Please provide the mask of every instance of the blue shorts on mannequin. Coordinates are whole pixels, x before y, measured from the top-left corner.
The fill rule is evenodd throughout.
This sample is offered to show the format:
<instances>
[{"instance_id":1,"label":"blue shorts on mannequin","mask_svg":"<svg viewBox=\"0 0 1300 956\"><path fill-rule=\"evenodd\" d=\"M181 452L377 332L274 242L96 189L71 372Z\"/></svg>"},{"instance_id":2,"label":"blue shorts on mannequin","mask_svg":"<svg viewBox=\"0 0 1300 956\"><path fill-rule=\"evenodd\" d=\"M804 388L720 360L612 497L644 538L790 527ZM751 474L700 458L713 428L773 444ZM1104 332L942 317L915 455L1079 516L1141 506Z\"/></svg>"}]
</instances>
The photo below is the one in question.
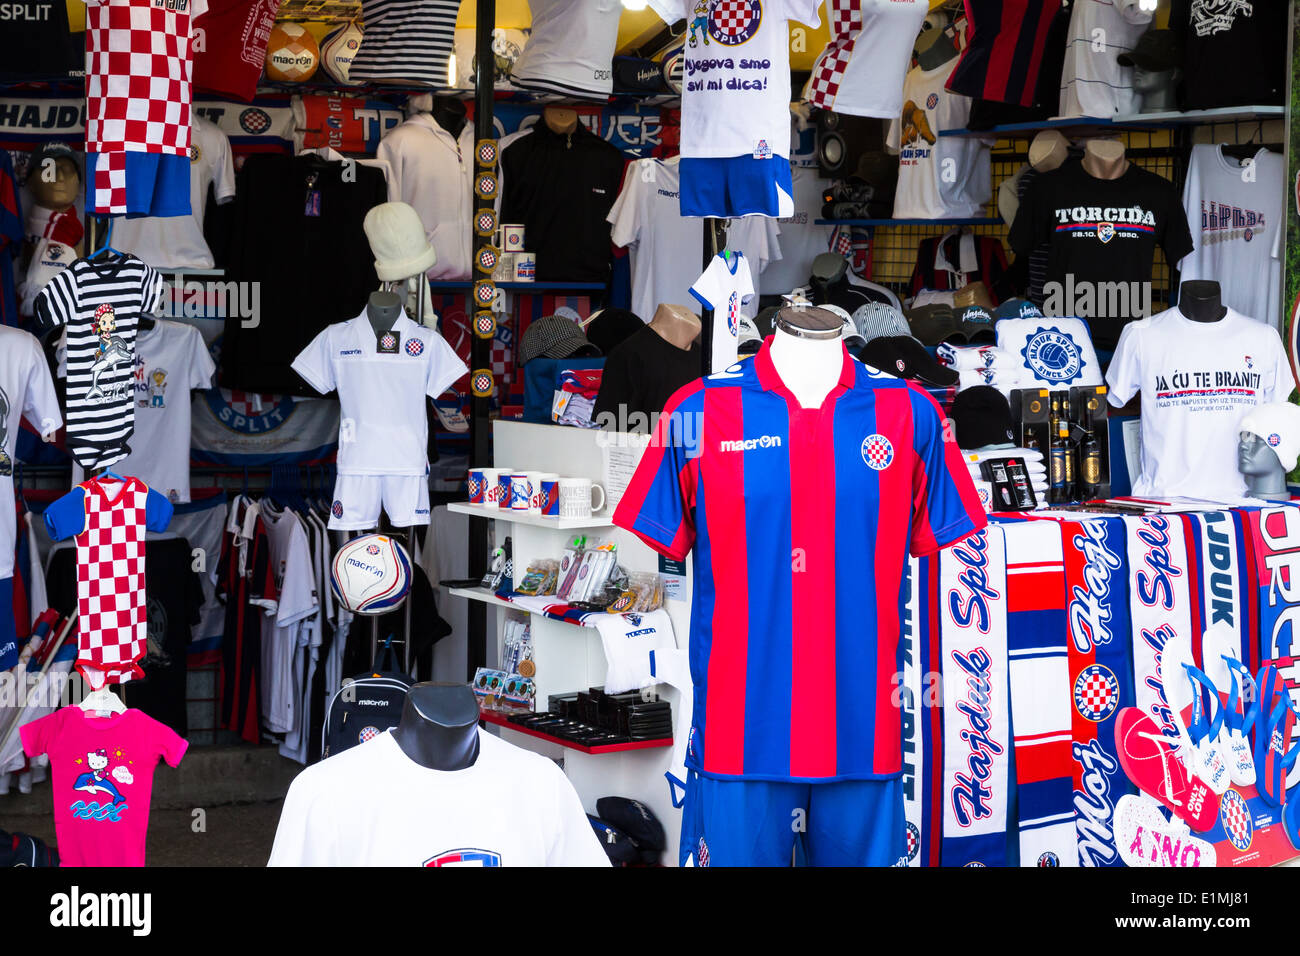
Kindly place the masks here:
<instances>
[{"instance_id":1,"label":"blue shorts on mannequin","mask_svg":"<svg viewBox=\"0 0 1300 956\"><path fill-rule=\"evenodd\" d=\"M682 216L732 218L750 215L761 215L777 218L789 218L794 214L792 172L789 160L777 155L765 159L743 156L731 158L681 158L680 163L680 212Z\"/></svg>"},{"instance_id":2,"label":"blue shorts on mannequin","mask_svg":"<svg viewBox=\"0 0 1300 956\"><path fill-rule=\"evenodd\" d=\"M683 813L680 855L683 862L689 853L699 866L789 866L798 840L802 859L810 866L894 866L906 853L906 829L902 777L814 783L723 780L689 774Z\"/></svg>"}]
</instances>

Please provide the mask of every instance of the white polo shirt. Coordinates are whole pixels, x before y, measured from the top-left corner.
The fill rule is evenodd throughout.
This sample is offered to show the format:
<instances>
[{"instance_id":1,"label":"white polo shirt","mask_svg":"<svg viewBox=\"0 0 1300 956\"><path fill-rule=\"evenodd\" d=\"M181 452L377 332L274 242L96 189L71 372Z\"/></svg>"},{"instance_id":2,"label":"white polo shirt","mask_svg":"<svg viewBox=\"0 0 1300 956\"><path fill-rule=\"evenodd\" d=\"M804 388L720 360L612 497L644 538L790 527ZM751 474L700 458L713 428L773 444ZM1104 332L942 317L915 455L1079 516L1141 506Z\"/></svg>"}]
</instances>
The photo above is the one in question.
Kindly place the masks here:
<instances>
[{"instance_id":1,"label":"white polo shirt","mask_svg":"<svg viewBox=\"0 0 1300 956\"><path fill-rule=\"evenodd\" d=\"M529 0L532 16L531 36L511 71L511 82L522 88L559 94L607 96L612 92L612 60L616 49L619 23L623 8L622 0Z\"/></svg>"},{"instance_id":2,"label":"white polo shirt","mask_svg":"<svg viewBox=\"0 0 1300 956\"><path fill-rule=\"evenodd\" d=\"M295 359L291 367L321 394L336 390L341 404L338 473L344 475L426 475L428 466L427 455L428 426L425 397L436 398L468 370L437 331L417 325L403 312L388 334L390 342L378 337L364 311L354 319L326 327Z\"/></svg>"},{"instance_id":3,"label":"white polo shirt","mask_svg":"<svg viewBox=\"0 0 1300 956\"><path fill-rule=\"evenodd\" d=\"M435 280L464 280L471 275L471 250L472 184L474 165L474 123L467 123L458 138L454 137L425 112L412 117L389 132L379 143L375 158L386 163L390 171L389 193L415 208L438 259L427 273L428 278Z\"/></svg>"}]
</instances>

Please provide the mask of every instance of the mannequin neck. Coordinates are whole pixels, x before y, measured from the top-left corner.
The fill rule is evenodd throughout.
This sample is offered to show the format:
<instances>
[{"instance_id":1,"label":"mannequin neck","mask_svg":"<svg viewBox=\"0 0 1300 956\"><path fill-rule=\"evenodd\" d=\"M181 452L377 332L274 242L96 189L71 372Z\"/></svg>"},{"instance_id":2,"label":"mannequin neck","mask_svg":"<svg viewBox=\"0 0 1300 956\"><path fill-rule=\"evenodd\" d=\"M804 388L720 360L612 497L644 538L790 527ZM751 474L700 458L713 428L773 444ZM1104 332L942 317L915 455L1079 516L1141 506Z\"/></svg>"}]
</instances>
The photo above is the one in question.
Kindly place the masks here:
<instances>
[{"instance_id":1,"label":"mannequin neck","mask_svg":"<svg viewBox=\"0 0 1300 956\"><path fill-rule=\"evenodd\" d=\"M428 770L453 771L465 769L474 764L479 752L478 722L479 710L473 691L464 684L420 683L411 688L404 703L402 715L393 735L401 750L414 762Z\"/></svg>"},{"instance_id":2,"label":"mannequin neck","mask_svg":"<svg viewBox=\"0 0 1300 956\"><path fill-rule=\"evenodd\" d=\"M1220 321L1227 315L1227 308L1221 303L1221 289L1219 283L1211 280L1193 280L1182 283L1179 295L1178 308L1184 316L1194 321L1207 323Z\"/></svg>"},{"instance_id":3,"label":"mannequin neck","mask_svg":"<svg viewBox=\"0 0 1300 956\"><path fill-rule=\"evenodd\" d=\"M576 110L568 107L548 106L543 110L543 120L549 129L556 134L569 134L575 132L578 122L578 115Z\"/></svg>"},{"instance_id":4,"label":"mannequin neck","mask_svg":"<svg viewBox=\"0 0 1300 956\"><path fill-rule=\"evenodd\" d=\"M1177 107L1175 92L1180 78L1180 70L1168 70L1148 76L1140 92L1142 113L1150 113L1176 111Z\"/></svg>"},{"instance_id":5,"label":"mannequin neck","mask_svg":"<svg viewBox=\"0 0 1300 956\"><path fill-rule=\"evenodd\" d=\"M684 306L660 303L649 325L652 330L670 344L684 351L689 351L700 335L702 327L701 318Z\"/></svg>"},{"instance_id":6,"label":"mannequin neck","mask_svg":"<svg viewBox=\"0 0 1300 956\"><path fill-rule=\"evenodd\" d=\"M819 408L839 380L844 361L842 341L838 338L819 340L796 337L779 328L774 330L770 351L770 356L780 379L804 409Z\"/></svg>"},{"instance_id":7,"label":"mannequin neck","mask_svg":"<svg viewBox=\"0 0 1300 956\"><path fill-rule=\"evenodd\" d=\"M1069 156L1069 141L1057 130L1047 130L1038 134L1030 145L1028 159L1030 166L1038 172L1048 172L1059 168Z\"/></svg>"},{"instance_id":8,"label":"mannequin neck","mask_svg":"<svg viewBox=\"0 0 1300 956\"><path fill-rule=\"evenodd\" d=\"M458 137L467 124L467 111L465 105L462 101L448 97L436 97L433 102L430 112L435 122L454 137Z\"/></svg>"},{"instance_id":9,"label":"mannequin neck","mask_svg":"<svg viewBox=\"0 0 1300 956\"><path fill-rule=\"evenodd\" d=\"M402 311L402 300L396 293L385 291L378 291L370 295L367 304L367 316L376 334L391 330Z\"/></svg>"},{"instance_id":10,"label":"mannequin neck","mask_svg":"<svg viewBox=\"0 0 1300 956\"><path fill-rule=\"evenodd\" d=\"M1126 158L1124 144L1116 140L1091 140L1086 144L1082 165L1087 173L1097 179L1112 180L1120 178L1127 170L1129 165Z\"/></svg>"}]
</instances>

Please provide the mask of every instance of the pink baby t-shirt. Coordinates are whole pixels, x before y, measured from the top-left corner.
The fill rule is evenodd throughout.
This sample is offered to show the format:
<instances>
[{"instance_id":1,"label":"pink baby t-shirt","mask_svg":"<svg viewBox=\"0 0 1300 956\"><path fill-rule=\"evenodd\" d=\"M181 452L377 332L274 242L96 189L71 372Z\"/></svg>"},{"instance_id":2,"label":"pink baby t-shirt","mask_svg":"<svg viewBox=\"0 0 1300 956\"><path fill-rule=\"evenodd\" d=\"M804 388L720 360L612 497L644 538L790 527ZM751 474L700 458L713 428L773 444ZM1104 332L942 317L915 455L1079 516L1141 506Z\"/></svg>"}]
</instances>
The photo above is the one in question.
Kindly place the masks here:
<instances>
[{"instance_id":1,"label":"pink baby t-shirt","mask_svg":"<svg viewBox=\"0 0 1300 956\"><path fill-rule=\"evenodd\" d=\"M63 866L144 866L153 773L160 758L176 768L189 744L168 727L135 708L109 717L92 717L73 705L20 727L23 748L29 757L48 753L51 762L55 825L59 855Z\"/></svg>"}]
</instances>

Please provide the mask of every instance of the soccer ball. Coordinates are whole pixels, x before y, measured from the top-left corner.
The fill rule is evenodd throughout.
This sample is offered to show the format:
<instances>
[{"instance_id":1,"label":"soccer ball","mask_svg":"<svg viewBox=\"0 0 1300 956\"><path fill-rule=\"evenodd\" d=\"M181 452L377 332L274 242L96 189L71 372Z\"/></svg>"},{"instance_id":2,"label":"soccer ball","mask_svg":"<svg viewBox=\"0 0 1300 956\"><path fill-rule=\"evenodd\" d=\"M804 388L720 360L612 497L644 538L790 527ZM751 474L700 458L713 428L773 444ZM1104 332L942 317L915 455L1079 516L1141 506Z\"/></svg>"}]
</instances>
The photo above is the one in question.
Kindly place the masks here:
<instances>
[{"instance_id":1,"label":"soccer ball","mask_svg":"<svg viewBox=\"0 0 1300 956\"><path fill-rule=\"evenodd\" d=\"M339 549L332 562L331 585L334 594L345 607L358 614L369 615L382 614L399 606L409 591L411 576L410 560L402 545L387 535L369 534L354 539Z\"/></svg>"},{"instance_id":2,"label":"soccer ball","mask_svg":"<svg viewBox=\"0 0 1300 956\"><path fill-rule=\"evenodd\" d=\"M320 50L314 37L300 23L276 23L271 32L265 63L266 74L270 79L283 82L304 82L314 74L320 62Z\"/></svg>"},{"instance_id":3,"label":"soccer ball","mask_svg":"<svg viewBox=\"0 0 1300 956\"><path fill-rule=\"evenodd\" d=\"M332 80L341 85L360 85L361 81L349 81L350 66L360 47L363 35L360 27L354 20L334 30L325 37L321 44L321 67Z\"/></svg>"}]
</instances>

